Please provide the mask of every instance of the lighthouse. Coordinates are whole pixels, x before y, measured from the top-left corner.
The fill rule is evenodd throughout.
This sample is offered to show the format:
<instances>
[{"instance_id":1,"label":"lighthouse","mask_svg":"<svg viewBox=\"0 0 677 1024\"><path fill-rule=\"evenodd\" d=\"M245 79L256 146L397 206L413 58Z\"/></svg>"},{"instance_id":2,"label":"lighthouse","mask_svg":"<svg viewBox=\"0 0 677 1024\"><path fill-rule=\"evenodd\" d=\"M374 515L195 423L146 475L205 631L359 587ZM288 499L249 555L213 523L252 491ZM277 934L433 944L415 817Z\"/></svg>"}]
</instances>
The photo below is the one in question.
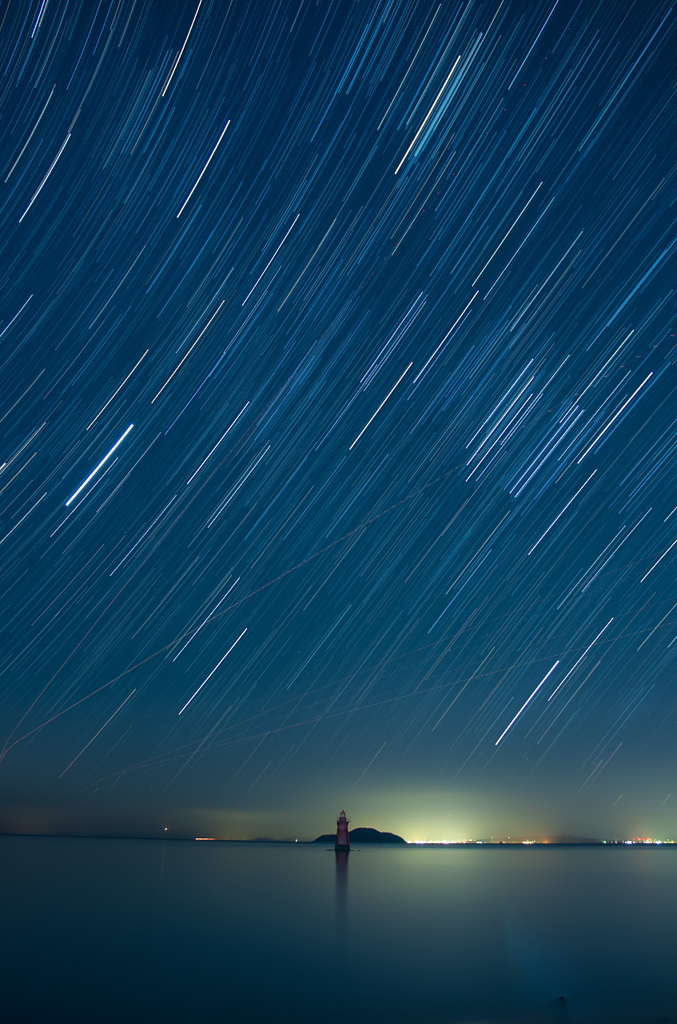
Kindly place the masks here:
<instances>
[{"instance_id":1,"label":"lighthouse","mask_svg":"<svg viewBox=\"0 0 677 1024\"><path fill-rule=\"evenodd\" d=\"M337 829L335 847L335 852L348 852L350 849L350 844L348 828L349 821L347 819L345 810L341 810L340 814L337 820Z\"/></svg>"}]
</instances>

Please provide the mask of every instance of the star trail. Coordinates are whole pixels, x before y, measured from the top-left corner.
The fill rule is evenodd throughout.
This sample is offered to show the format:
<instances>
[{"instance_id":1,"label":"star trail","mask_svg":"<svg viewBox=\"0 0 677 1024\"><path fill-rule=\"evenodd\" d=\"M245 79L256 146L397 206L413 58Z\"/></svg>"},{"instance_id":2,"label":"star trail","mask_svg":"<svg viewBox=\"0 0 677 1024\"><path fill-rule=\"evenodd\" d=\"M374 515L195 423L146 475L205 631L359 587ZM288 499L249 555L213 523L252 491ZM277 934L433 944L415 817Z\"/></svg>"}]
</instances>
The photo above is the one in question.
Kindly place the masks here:
<instances>
[{"instance_id":1,"label":"star trail","mask_svg":"<svg viewBox=\"0 0 677 1024\"><path fill-rule=\"evenodd\" d=\"M9 0L0 16L2 287L0 294L0 535L4 607L0 625L0 789L9 829L23 805L100 821L122 805L155 822L189 807L220 815L292 813L309 836L327 830L307 809L341 806L348 791L369 824L407 833L407 817L378 817L385 805L424 806L431 821L489 833L501 814L565 832L669 831L675 783L677 494L676 310L677 188L675 129L677 14L671 3L479 0L438 4L408 0L239 2Z\"/></svg>"}]
</instances>

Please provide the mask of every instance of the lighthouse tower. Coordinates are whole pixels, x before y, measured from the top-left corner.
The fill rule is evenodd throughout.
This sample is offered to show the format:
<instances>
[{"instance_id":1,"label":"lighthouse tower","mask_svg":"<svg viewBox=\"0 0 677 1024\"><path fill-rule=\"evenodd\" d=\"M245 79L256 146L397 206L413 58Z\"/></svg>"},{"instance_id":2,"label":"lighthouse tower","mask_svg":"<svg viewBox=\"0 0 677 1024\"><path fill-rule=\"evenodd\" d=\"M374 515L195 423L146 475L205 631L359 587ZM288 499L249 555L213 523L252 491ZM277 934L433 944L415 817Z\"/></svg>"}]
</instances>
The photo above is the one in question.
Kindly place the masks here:
<instances>
[{"instance_id":1,"label":"lighthouse tower","mask_svg":"<svg viewBox=\"0 0 677 1024\"><path fill-rule=\"evenodd\" d=\"M337 820L337 829L335 847L335 852L348 852L350 849L350 845L348 828L349 820L347 819L345 810L341 810L340 814Z\"/></svg>"}]
</instances>

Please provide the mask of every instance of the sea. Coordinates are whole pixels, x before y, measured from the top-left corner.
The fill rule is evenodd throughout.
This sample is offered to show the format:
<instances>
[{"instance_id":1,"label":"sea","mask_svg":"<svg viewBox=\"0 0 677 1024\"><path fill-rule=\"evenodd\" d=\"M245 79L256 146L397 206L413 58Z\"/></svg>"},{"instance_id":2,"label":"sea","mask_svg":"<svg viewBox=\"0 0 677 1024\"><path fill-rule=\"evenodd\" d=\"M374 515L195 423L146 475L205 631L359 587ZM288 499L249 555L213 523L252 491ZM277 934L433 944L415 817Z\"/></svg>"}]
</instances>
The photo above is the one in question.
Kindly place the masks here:
<instances>
[{"instance_id":1,"label":"sea","mask_svg":"<svg viewBox=\"0 0 677 1024\"><path fill-rule=\"evenodd\" d=\"M677 1022L677 848L605 846L485 846L475 847L357 846L342 856L323 844L292 844L1 836L0 841L0 925L4 940L0 963L0 1020L5 1024L179 1024L284 1022L330 1024L429 1024L472 1022L547 1024Z\"/></svg>"}]
</instances>

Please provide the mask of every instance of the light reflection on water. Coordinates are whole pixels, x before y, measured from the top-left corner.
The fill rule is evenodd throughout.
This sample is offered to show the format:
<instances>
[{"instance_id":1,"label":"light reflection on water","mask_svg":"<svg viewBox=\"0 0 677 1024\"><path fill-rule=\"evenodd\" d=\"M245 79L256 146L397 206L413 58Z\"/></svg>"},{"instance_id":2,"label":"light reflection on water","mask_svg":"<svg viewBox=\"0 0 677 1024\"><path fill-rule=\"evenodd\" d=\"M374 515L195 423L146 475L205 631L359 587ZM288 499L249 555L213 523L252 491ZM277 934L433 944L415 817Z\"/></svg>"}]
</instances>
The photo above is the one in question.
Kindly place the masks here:
<instances>
[{"instance_id":1,"label":"light reflection on water","mask_svg":"<svg viewBox=\"0 0 677 1024\"><path fill-rule=\"evenodd\" d=\"M335 882L336 932L338 940L342 943L347 941L348 883L348 873L349 851L335 851Z\"/></svg>"},{"instance_id":2,"label":"light reflection on water","mask_svg":"<svg viewBox=\"0 0 677 1024\"><path fill-rule=\"evenodd\" d=\"M520 1021L569 1024L586 1021L656 1022L677 1019L674 925L677 914L677 851L658 848L439 848L361 847L341 856L323 846L1 837L2 927L10 948L0 962L3 1020L28 1024L108 1024L112 1022L229 1022L304 1021L405 1022Z\"/></svg>"}]
</instances>

